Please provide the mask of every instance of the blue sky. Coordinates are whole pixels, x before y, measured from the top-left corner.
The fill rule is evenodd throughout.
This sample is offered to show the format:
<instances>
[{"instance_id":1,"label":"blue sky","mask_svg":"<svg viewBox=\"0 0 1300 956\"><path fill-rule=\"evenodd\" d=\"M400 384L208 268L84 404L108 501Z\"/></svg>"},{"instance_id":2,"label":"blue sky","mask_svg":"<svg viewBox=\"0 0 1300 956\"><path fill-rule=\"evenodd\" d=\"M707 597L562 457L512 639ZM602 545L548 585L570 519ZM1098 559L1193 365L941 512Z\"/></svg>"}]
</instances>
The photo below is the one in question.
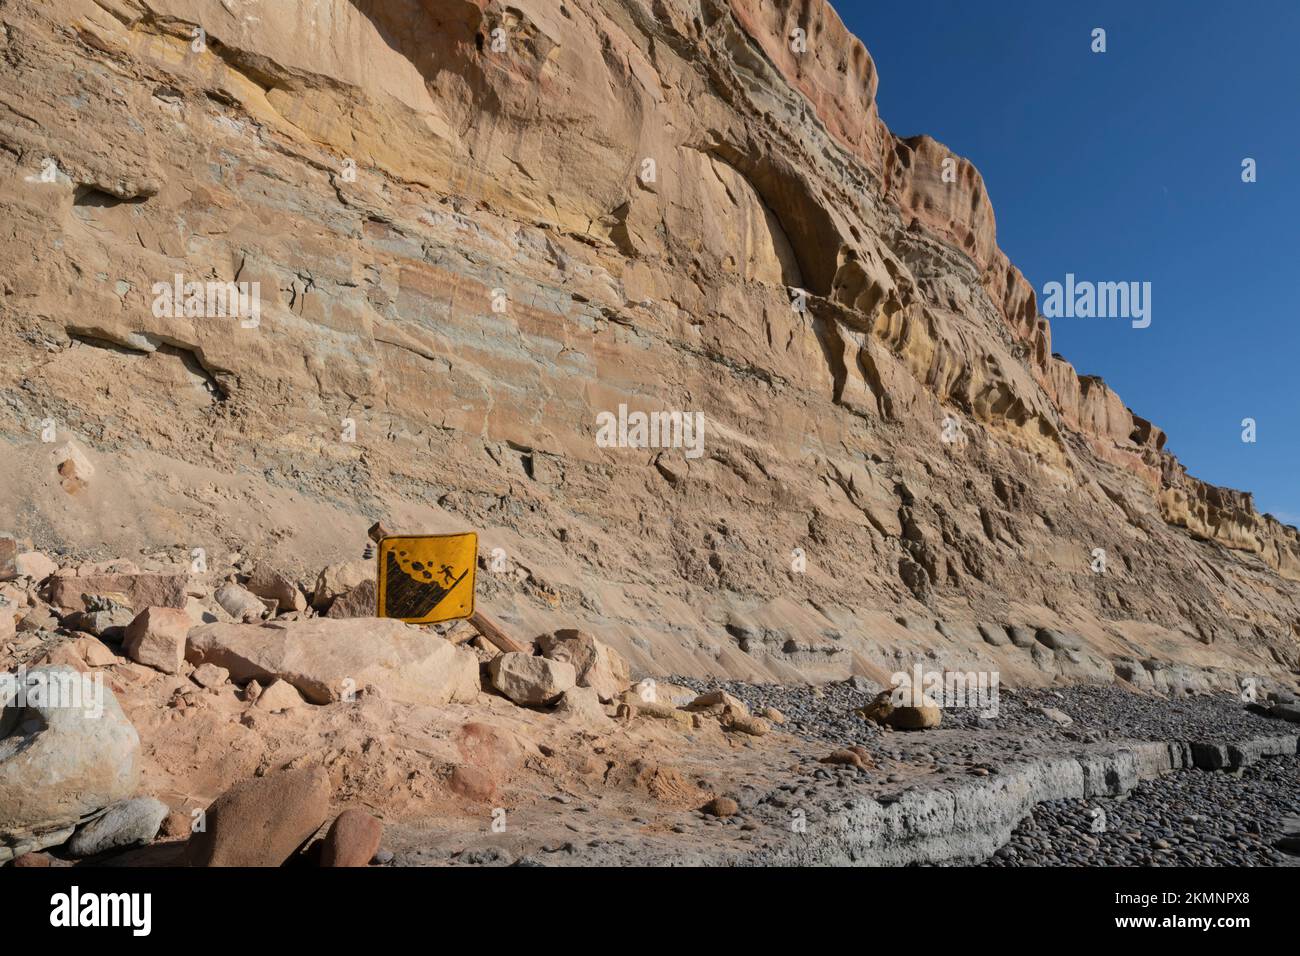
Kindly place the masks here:
<instances>
[{"instance_id":1,"label":"blue sky","mask_svg":"<svg viewBox=\"0 0 1300 956\"><path fill-rule=\"evenodd\" d=\"M1152 282L1152 324L1138 331L1123 319L1054 318L1052 346L1082 373L1101 375L1134 411L1166 429L1170 447L1197 478L1255 493L1258 508L1300 525L1300 404L1295 391L1300 339L1300 6L1295 0L1090 2L914 0L904 4L840 0L834 4L850 29L864 41L878 68L880 113L897 135L928 134L973 161L985 179L997 218L999 244L1038 290L1072 272L1081 280ZM1107 53L1090 52L1093 28L1106 29ZM1256 159L1258 182L1241 182L1241 162ZM1257 443L1243 443L1241 421L1257 420Z\"/></svg>"}]
</instances>

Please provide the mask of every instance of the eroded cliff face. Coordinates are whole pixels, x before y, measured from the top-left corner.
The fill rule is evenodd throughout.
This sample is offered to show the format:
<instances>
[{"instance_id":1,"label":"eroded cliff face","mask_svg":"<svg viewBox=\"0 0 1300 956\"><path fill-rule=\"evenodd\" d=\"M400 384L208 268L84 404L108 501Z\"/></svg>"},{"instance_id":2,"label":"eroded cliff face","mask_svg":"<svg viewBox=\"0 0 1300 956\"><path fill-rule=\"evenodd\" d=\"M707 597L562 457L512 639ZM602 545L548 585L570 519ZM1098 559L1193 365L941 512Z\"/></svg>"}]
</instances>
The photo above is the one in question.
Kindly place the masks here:
<instances>
[{"instance_id":1,"label":"eroded cliff face","mask_svg":"<svg viewBox=\"0 0 1300 956\"><path fill-rule=\"evenodd\" d=\"M358 551L374 518L406 531L478 528L484 551L503 549L507 571L483 571L482 600L522 632L577 623L615 643L642 671L791 679L885 672L922 654L954 666L997 667L1008 683L1110 678L1147 659L1228 674L1296 669L1300 548L1296 531L1254 511L1249 495L1196 482L1164 448L1165 434L1053 352L1032 288L996 246L993 212L976 169L931 138L898 139L877 118L872 58L826 3L598 0L492 3L439 0L0 0L0 328L7 351L0 380L2 522L48 546L84 549L254 550L306 571ZM596 415L630 410L702 412L704 449L601 447ZM154 284L181 280L259 283L260 321L156 315ZM1055 655L981 641L976 622L1055 626L1083 635L1087 652ZM49 422L84 446L97 471L74 495L55 476L41 430Z\"/></svg>"}]
</instances>

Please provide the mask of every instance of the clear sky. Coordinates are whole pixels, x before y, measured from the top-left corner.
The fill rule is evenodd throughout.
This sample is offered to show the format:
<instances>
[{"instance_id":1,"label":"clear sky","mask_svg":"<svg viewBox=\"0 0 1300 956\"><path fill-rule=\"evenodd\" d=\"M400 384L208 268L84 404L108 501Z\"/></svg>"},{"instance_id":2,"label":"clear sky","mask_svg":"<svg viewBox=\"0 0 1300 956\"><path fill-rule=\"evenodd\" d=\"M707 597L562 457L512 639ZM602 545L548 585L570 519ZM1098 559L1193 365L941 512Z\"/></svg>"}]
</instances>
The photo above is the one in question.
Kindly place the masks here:
<instances>
[{"instance_id":1,"label":"clear sky","mask_svg":"<svg viewBox=\"0 0 1300 956\"><path fill-rule=\"evenodd\" d=\"M1152 282L1151 327L1136 330L1124 319L1062 318L1053 319L1053 348L1083 373L1100 375L1135 412L1166 429L1170 447L1197 478L1255 493L1258 508L1300 525L1300 402L1296 395L1300 349L1300 8L1297 0L1068 2L1054 0L910 0L904 3L832 0L847 25L866 45L878 67L880 115L898 135L928 134L973 161L984 177L996 214L999 244L1042 296L1044 283L1066 279ZM1242 183L1242 159L1256 159L1258 182ZM1257 420L1257 443L1243 443L1241 421ZM1092 53L1092 30L1106 29L1106 53Z\"/></svg>"}]
</instances>

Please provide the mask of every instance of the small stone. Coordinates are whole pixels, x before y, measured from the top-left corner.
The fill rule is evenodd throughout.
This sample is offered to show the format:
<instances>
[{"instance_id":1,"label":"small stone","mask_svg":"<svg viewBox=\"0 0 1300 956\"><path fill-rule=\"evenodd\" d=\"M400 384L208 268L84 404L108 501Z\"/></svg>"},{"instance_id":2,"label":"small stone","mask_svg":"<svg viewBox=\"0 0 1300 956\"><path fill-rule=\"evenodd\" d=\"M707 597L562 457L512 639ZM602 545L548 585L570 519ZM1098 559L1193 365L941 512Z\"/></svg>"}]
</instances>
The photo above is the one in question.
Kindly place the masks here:
<instances>
[{"instance_id":1,"label":"small stone","mask_svg":"<svg viewBox=\"0 0 1300 956\"><path fill-rule=\"evenodd\" d=\"M1043 716L1061 726L1069 726L1073 723L1073 719L1067 714L1057 708L1047 707L1039 707L1035 710Z\"/></svg>"},{"instance_id":2,"label":"small stone","mask_svg":"<svg viewBox=\"0 0 1300 956\"><path fill-rule=\"evenodd\" d=\"M186 839L191 835L192 821L191 815L181 810L171 810L164 819L158 834L167 840Z\"/></svg>"},{"instance_id":3,"label":"small stone","mask_svg":"<svg viewBox=\"0 0 1300 956\"><path fill-rule=\"evenodd\" d=\"M229 672L226 668L210 663L204 663L197 667L191 676L196 683L207 689L217 689L226 683L229 677Z\"/></svg>"},{"instance_id":4,"label":"small stone","mask_svg":"<svg viewBox=\"0 0 1300 956\"><path fill-rule=\"evenodd\" d=\"M276 680L258 694L253 706L258 710L270 713L277 713L300 707L304 703L301 694L293 685L284 680Z\"/></svg>"},{"instance_id":5,"label":"small stone","mask_svg":"<svg viewBox=\"0 0 1300 956\"><path fill-rule=\"evenodd\" d=\"M30 852L18 857L11 862L10 866L14 868L48 868L54 865L54 858L43 852Z\"/></svg>"},{"instance_id":6,"label":"small stone","mask_svg":"<svg viewBox=\"0 0 1300 956\"><path fill-rule=\"evenodd\" d=\"M827 756L820 759L820 763L835 765L843 765L852 766L863 770L866 766L861 755L853 751L847 749L835 750Z\"/></svg>"},{"instance_id":7,"label":"small stone","mask_svg":"<svg viewBox=\"0 0 1300 956\"><path fill-rule=\"evenodd\" d=\"M726 796L719 796L714 798L702 808L704 813L718 818L725 818L733 816L739 811L739 805L734 799Z\"/></svg>"}]
</instances>

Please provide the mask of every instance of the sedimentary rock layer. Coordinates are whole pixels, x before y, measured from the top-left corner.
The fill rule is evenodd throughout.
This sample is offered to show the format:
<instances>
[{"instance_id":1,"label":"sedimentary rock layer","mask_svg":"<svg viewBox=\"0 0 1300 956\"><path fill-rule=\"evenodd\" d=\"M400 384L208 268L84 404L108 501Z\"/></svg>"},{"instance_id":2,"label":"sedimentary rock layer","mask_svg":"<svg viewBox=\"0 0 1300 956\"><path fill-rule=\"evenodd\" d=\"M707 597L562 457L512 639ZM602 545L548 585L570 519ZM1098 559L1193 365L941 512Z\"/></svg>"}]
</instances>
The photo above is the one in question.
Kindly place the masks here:
<instances>
[{"instance_id":1,"label":"sedimentary rock layer","mask_svg":"<svg viewBox=\"0 0 1300 956\"><path fill-rule=\"evenodd\" d=\"M1165 433L1055 355L1032 288L996 246L993 211L976 168L929 137L898 138L878 119L872 58L826 3L602 0L490 3L443 0L37 0L0 3L0 299L3 522L50 547L221 551L244 542L303 570L355 555L375 518L400 531L479 529L485 553L502 553L480 576L480 599L522 632L578 624L611 641L641 671L787 679L878 672L926 654L957 666L997 667L1008 681L1041 682L1062 674L1056 657L980 641L976 623L1046 626L1078 633L1096 658L1167 661L1234 674L1296 668L1298 533L1255 511L1249 495L1195 481L1165 449ZM597 415L629 410L703 414L703 450L607 447L597 440ZM201 303L258 285L256 316L186 314L185 283L213 283ZM86 461L60 474L50 438L77 441Z\"/></svg>"}]
</instances>

